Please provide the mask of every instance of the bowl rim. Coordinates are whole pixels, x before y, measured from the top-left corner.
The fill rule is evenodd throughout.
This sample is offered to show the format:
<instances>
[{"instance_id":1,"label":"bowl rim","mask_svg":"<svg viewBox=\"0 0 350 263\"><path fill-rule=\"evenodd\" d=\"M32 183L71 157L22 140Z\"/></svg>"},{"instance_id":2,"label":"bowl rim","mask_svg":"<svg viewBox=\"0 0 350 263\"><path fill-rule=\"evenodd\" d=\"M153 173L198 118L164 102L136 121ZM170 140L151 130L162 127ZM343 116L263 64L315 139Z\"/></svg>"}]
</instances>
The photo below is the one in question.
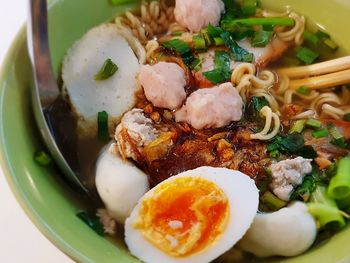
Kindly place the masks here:
<instances>
[{"instance_id":1,"label":"bowl rim","mask_svg":"<svg viewBox=\"0 0 350 263\"><path fill-rule=\"evenodd\" d=\"M26 194L19 185L14 174L10 160L8 158L8 150L5 144L5 138L3 130L4 125L0 125L0 165L7 183L16 200L27 216L34 225L45 237L50 242L72 260L80 262L91 262L91 261L69 245L69 244L62 239L58 233L45 223L45 220L41 217L40 212L35 209L30 203ZM12 57L16 50L18 50L20 46L26 39L26 24L24 23L12 41L10 46L7 51L3 62L0 66L0 83L3 83L6 78L7 69L13 64ZM3 102L3 94L5 89L0 84L0 108L2 108ZM0 124L4 121L0 120Z\"/></svg>"}]
</instances>

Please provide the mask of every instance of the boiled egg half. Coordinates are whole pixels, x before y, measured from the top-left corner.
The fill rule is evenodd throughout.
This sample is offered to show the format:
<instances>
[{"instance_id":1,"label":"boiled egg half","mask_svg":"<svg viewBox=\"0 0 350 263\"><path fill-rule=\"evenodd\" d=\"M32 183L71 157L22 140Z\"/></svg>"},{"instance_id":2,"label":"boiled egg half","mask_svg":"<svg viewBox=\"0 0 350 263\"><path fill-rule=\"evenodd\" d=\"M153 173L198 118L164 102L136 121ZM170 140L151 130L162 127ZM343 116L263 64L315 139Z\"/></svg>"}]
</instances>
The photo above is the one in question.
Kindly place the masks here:
<instances>
[{"instance_id":1,"label":"boiled egg half","mask_svg":"<svg viewBox=\"0 0 350 263\"><path fill-rule=\"evenodd\" d=\"M259 199L258 190L253 180L241 172L224 168L204 167L199 168L181 173L164 181L146 193L140 200L125 223L125 240L131 253L145 263L158 262L185 262L194 263L210 262L231 248L235 243L241 239L250 226L257 212Z\"/></svg>"}]
</instances>

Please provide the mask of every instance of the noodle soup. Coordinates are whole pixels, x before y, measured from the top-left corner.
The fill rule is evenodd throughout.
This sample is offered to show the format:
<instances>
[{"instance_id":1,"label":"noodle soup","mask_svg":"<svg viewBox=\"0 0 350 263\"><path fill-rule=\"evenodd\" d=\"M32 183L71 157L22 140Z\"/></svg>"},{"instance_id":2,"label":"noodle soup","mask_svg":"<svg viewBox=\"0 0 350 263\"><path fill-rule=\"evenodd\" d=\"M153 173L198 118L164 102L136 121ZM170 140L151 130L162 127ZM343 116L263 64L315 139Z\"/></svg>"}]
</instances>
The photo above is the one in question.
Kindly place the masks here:
<instances>
[{"instance_id":1,"label":"noodle soup","mask_svg":"<svg viewBox=\"0 0 350 263\"><path fill-rule=\"evenodd\" d=\"M291 10L279 13L261 8L257 1L191 1L178 0L174 3L166 1L142 2L138 11L127 12L113 21L90 30L67 52L62 69L63 89L72 107L72 114L76 117L82 173L92 189L96 188L104 206L96 212L107 234L114 235L116 225L124 226L126 243L132 255L146 262L208 262L214 260L227 262L274 256L297 256L345 227L350 194L349 160L350 94L346 81L335 81L326 75L334 73L318 63L336 56L338 46L326 31L306 28L306 17ZM347 63L348 57L340 58Z\"/></svg>"}]
</instances>

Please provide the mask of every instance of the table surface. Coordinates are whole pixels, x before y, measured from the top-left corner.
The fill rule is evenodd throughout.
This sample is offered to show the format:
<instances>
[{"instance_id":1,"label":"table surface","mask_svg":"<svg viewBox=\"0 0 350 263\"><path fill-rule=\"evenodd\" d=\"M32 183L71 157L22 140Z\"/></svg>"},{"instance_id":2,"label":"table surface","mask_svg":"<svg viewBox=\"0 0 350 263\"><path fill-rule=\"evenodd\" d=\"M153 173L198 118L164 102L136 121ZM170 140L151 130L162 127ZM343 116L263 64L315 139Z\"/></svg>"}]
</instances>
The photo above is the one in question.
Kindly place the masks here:
<instances>
[{"instance_id":1,"label":"table surface","mask_svg":"<svg viewBox=\"0 0 350 263\"><path fill-rule=\"evenodd\" d=\"M34 263L71 263L73 261L60 251L44 237L28 218L14 197L4 177L3 173L0 168L0 209L1 213L0 220L0 262L7 263L36 262ZM0 67L7 51L15 35L26 20L27 10L27 0L15 0L11 1L0 1Z\"/></svg>"}]
</instances>

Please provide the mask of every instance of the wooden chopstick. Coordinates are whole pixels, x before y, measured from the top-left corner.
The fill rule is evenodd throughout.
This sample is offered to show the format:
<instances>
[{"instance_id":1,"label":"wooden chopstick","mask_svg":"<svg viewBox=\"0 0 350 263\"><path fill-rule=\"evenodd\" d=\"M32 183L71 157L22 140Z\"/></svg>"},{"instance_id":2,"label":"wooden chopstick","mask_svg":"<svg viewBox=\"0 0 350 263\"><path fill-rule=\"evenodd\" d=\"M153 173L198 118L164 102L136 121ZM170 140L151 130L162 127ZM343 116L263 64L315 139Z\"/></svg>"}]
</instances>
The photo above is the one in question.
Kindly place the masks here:
<instances>
[{"instance_id":1,"label":"wooden chopstick","mask_svg":"<svg viewBox=\"0 0 350 263\"><path fill-rule=\"evenodd\" d=\"M284 68L277 70L277 73L283 75L287 76L291 79L301 78L306 77L327 74L332 73L340 71L343 71L347 69L350 69L350 56L345 56L347 57L342 57L340 58L327 61L311 65L295 67L288 68Z\"/></svg>"},{"instance_id":2,"label":"wooden chopstick","mask_svg":"<svg viewBox=\"0 0 350 263\"><path fill-rule=\"evenodd\" d=\"M297 89L302 86L306 86L310 89L319 89L328 88L340 85L349 84L350 82L350 67L348 67L348 69L341 71L323 75L308 78L300 79L293 79L290 81L289 88L293 89Z\"/></svg>"}]
</instances>

